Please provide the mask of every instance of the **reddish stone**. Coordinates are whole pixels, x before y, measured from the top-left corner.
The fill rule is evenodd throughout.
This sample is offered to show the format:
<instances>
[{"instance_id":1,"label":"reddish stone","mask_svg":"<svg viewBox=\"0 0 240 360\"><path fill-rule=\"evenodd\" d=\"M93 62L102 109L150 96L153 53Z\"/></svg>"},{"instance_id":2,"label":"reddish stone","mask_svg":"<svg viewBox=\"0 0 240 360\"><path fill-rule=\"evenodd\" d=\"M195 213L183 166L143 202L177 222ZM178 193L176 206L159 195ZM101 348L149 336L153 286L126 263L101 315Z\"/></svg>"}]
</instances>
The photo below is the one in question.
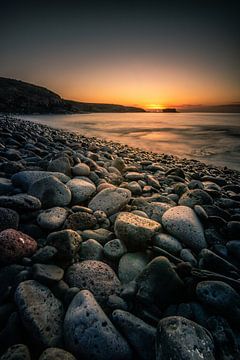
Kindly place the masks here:
<instances>
[{"instance_id":1,"label":"reddish stone","mask_svg":"<svg viewBox=\"0 0 240 360\"><path fill-rule=\"evenodd\" d=\"M15 263L22 258L31 256L37 249L37 243L34 239L27 235L19 231L12 229L6 229L0 233L0 263L7 264Z\"/></svg>"}]
</instances>

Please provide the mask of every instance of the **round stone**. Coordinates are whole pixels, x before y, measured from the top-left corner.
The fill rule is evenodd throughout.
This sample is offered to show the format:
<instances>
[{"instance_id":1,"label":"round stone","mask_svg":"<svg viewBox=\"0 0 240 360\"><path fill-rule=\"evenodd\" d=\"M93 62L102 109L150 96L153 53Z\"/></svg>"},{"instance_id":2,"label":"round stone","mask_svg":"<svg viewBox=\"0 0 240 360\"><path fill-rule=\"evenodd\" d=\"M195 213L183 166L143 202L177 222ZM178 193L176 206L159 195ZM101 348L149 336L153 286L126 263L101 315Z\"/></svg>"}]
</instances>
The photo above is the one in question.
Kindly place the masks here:
<instances>
[{"instance_id":1,"label":"round stone","mask_svg":"<svg viewBox=\"0 0 240 360\"><path fill-rule=\"evenodd\" d=\"M118 269L118 276L120 280L123 284L126 284L135 279L143 270L145 268L149 261L149 256L144 252L138 252L136 253L127 253L122 256L119 262Z\"/></svg>"},{"instance_id":2,"label":"round stone","mask_svg":"<svg viewBox=\"0 0 240 360\"><path fill-rule=\"evenodd\" d=\"M132 353L126 341L115 328L98 304L93 296L88 290L82 290L73 299L66 313L64 324L64 335L67 348L79 359L116 360L132 360Z\"/></svg>"},{"instance_id":3,"label":"round stone","mask_svg":"<svg viewBox=\"0 0 240 360\"><path fill-rule=\"evenodd\" d=\"M213 204L213 200L211 196L205 191L200 189L193 189L195 190L190 190L185 192L181 197L179 201L179 205L188 206L192 208L196 205L211 205Z\"/></svg>"},{"instance_id":4,"label":"round stone","mask_svg":"<svg viewBox=\"0 0 240 360\"><path fill-rule=\"evenodd\" d=\"M16 229L18 228L19 220L19 216L17 212L11 209L5 208L0 208L0 231L11 228L12 229Z\"/></svg>"},{"instance_id":5,"label":"round stone","mask_svg":"<svg viewBox=\"0 0 240 360\"><path fill-rule=\"evenodd\" d=\"M194 250L199 251L207 246L202 225L197 217L195 213L190 207L184 206L175 206L166 211L163 215L162 219L162 223L166 230L172 235L178 239L184 244L190 248Z\"/></svg>"},{"instance_id":6,"label":"round stone","mask_svg":"<svg viewBox=\"0 0 240 360\"><path fill-rule=\"evenodd\" d=\"M69 267L67 271L65 276L65 280L70 287L77 287L81 290L85 289L91 291L96 299L101 305L105 305L109 296L113 294L118 293L120 289L120 282L115 273L108 265L100 261L92 260L86 260L79 263L77 263Z\"/></svg>"},{"instance_id":7,"label":"round stone","mask_svg":"<svg viewBox=\"0 0 240 360\"><path fill-rule=\"evenodd\" d=\"M51 208L57 206L62 207L66 206L70 203L71 199L71 193L67 186L63 184L60 180L53 176L49 176L37 181L31 185L28 191L30 195L34 196L40 200L43 208Z\"/></svg>"},{"instance_id":8,"label":"round stone","mask_svg":"<svg viewBox=\"0 0 240 360\"><path fill-rule=\"evenodd\" d=\"M177 254L182 250L182 246L180 242L174 237L168 234L162 233L160 233L155 236L153 241L154 245L163 249L165 249L164 250L176 255Z\"/></svg>"},{"instance_id":9,"label":"round stone","mask_svg":"<svg viewBox=\"0 0 240 360\"><path fill-rule=\"evenodd\" d=\"M64 223L67 217L68 212L66 209L59 207L53 207L53 208L43 211L39 214L37 218L37 222L39 225L41 227L48 230L55 230L61 227Z\"/></svg>"},{"instance_id":10,"label":"round stone","mask_svg":"<svg viewBox=\"0 0 240 360\"><path fill-rule=\"evenodd\" d=\"M60 301L56 298L54 296L50 290L46 287L33 280L29 280L20 283L15 292L15 300L23 325L27 331L29 338L35 343L45 347L57 346L62 344L62 328L64 313L63 307Z\"/></svg>"},{"instance_id":11,"label":"round stone","mask_svg":"<svg viewBox=\"0 0 240 360\"><path fill-rule=\"evenodd\" d=\"M94 211L99 210L101 210L105 212L108 216L118 212L128 204L131 198L131 193L128 189L118 188L108 188L99 192L90 202L88 206L90 208Z\"/></svg>"},{"instance_id":12,"label":"round stone","mask_svg":"<svg viewBox=\"0 0 240 360\"><path fill-rule=\"evenodd\" d=\"M39 359L40 360L76 360L76 358L70 353L62 349L58 348L48 348L42 353Z\"/></svg>"},{"instance_id":13,"label":"round stone","mask_svg":"<svg viewBox=\"0 0 240 360\"><path fill-rule=\"evenodd\" d=\"M47 170L49 171L62 173L68 176L71 176L71 165L68 157L64 156L61 157L56 159L55 159L50 162L49 163Z\"/></svg>"},{"instance_id":14,"label":"round stone","mask_svg":"<svg viewBox=\"0 0 240 360\"><path fill-rule=\"evenodd\" d=\"M72 203L73 205L80 204L84 202L90 198L94 193L96 191L96 187L92 182L82 179L74 178L67 183L67 185L70 190L72 194Z\"/></svg>"},{"instance_id":15,"label":"round stone","mask_svg":"<svg viewBox=\"0 0 240 360\"><path fill-rule=\"evenodd\" d=\"M26 345L22 344L16 344L7 349L9 350L7 350L1 357L1 360L31 360L31 358L30 353Z\"/></svg>"},{"instance_id":16,"label":"round stone","mask_svg":"<svg viewBox=\"0 0 240 360\"><path fill-rule=\"evenodd\" d=\"M113 239L105 244L104 247L104 255L108 258L112 260L117 260L123 256L127 251L125 244L120 240L118 239Z\"/></svg>"},{"instance_id":17,"label":"round stone","mask_svg":"<svg viewBox=\"0 0 240 360\"><path fill-rule=\"evenodd\" d=\"M95 227L97 223L97 220L95 216L86 212L77 212L75 213L70 215L67 219L64 226L66 228L74 230L82 230L91 229Z\"/></svg>"},{"instance_id":18,"label":"round stone","mask_svg":"<svg viewBox=\"0 0 240 360\"><path fill-rule=\"evenodd\" d=\"M180 316L170 316L172 317L167 317L161 320L158 325L156 339L156 360L184 359L185 360L215 360L214 353L214 344L210 333L206 329L192 321Z\"/></svg>"},{"instance_id":19,"label":"round stone","mask_svg":"<svg viewBox=\"0 0 240 360\"><path fill-rule=\"evenodd\" d=\"M80 163L76 165L72 168L72 172L74 176L88 176L90 173L90 169L88 165L83 163Z\"/></svg>"},{"instance_id":20,"label":"round stone","mask_svg":"<svg viewBox=\"0 0 240 360\"><path fill-rule=\"evenodd\" d=\"M129 251L139 251L143 250L147 248L151 242L151 240L155 234L161 230L161 226L158 222L127 212L121 212L117 217L114 227L115 232L117 237L124 242L127 247Z\"/></svg>"},{"instance_id":21,"label":"round stone","mask_svg":"<svg viewBox=\"0 0 240 360\"><path fill-rule=\"evenodd\" d=\"M37 210L41 208L41 204L40 200L36 197L26 194L16 194L18 195L6 196L0 196L0 207L9 208L18 211L18 212L31 211Z\"/></svg>"},{"instance_id":22,"label":"round stone","mask_svg":"<svg viewBox=\"0 0 240 360\"><path fill-rule=\"evenodd\" d=\"M63 278L64 272L61 268L55 265L49 264L50 265L42 264L34 264L32 268L32 271L33 279L40 282L40 283L48 285L51 285L59 281Z\"/></svg>"},{"instance_id":23,"label":"round stone","mask_svg":"<svg viewBox=\"0 0 240 360\"><path fill-rule=\"evenodd\" d=\"M0 234L0 263L5 264L9 264L17 262L24 257L28 257L32 255L37 249L37 243L34 239L27 235L21 232L14 229L5 229Z\"/></svg>"},{"instance_id":24,"label":"round stone","mask_svg":"<svg viewBox=\"0 0 240 360\"><path fill-rule=\"evenodd\" d=\"M90 239L85 241L81 244L79 255L80 260L100 260L100 262L103 258L103 254L104 254L103 250L103 246L95 240L94 239Z\"/></svg>"},{"instance_id":25,"label":"round stone","mask_svg":"<svg viewBox=\"0 0 240 360\"><path fill-rule=\"evenodd\" d=\"M57 253L55 257L58 261L63 262L72 262L76 256L79 250L82 239L80 235L75 231L68 229L67 230L63 230L54 232L48 235L47 240L48 245L50 245L56 248L57 249Z\"/></svg>"}]
</instances>

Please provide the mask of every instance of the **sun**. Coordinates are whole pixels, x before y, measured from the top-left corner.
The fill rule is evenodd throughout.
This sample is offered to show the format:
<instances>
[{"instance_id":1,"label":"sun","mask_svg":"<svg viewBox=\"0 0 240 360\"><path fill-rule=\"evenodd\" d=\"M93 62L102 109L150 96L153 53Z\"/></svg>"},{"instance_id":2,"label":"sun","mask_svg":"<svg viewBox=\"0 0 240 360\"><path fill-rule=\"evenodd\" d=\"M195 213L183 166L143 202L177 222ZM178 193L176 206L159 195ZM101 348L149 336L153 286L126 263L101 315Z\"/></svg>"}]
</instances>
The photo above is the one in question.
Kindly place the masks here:
<instances>
[{"instance_id":1,"label":"sun","mask_svg":"<svg viewBox=\"0 0 240 360\"><path fill-rule=\"evenodd\" d=\"M146 105L146 108L149 110L161 110L165 108L165 106L161 104L148 104L150 105Z\"/></svg>"}]
</instances>

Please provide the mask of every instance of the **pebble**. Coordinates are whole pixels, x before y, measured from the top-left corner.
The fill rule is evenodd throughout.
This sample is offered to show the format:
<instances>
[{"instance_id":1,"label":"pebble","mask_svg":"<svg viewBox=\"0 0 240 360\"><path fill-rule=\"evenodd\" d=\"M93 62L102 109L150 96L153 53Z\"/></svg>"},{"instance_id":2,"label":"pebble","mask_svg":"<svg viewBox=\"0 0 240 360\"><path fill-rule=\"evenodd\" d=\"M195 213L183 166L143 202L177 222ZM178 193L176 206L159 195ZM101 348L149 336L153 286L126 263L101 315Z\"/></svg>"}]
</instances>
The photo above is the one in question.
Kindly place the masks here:
<instances>
[{"instance_id":1,"label":"pebble","mask_svg":"<svg viewBox=\"0 0 240 360\"><path fill-rule=\"evenodd\" d=\"M118 267L118 276L121 282L121 283L126 284L130 282L136 278L143 270L145 268L149 261L149 255L144 252L138 252L134 253L127 253L122 256L119 262Z\"/></svg>"},{"instance_id":2,"label":"pebble","mask_svg":"<svg viewBox=\"0 0 240 360\"><path fill-rule=\"evenodd\" d=\"M92 359L97 360L132 360L132 353L129 346L126 341L115 328L96 301L93 295L88 290L82 290L73 299L66 313L64 323L64 333L65 341L69 350L78 358Z\"/></svg>"},{"instance_id":3,"label":"pebble","mask_svg":"<svg viewBox=\"0 0 240 360\"><path fill-rule=\"evenodd\" d=\"M120 310L115 310L112 315L112 320L117 329L122 333L129 343L133 349L136 354L138 359L145 360L155 360L155 343L156 329L149 325L139 318L126 311Z\"/></svg>"},{"instance_id":4,"label":"pebble","mask_svg":"<svg viewBox=\"0 0 240 360\"><path fill-rule=\"evenodd\" d=\"M146 249L150 244L153 237L156 233L161 231L161 225L155 221L127 212L121 212L117 217L114 227L115 233L118 238L124 242L128 250L133 251L140 251Z\"/></svg>"},{"instance_id":5,"label":"pebble","mask_svg":"<svg viewBox=\"0 0 240 360\"><path fill-rule=\"evenodd\" d=\"M62 156L64 157L60 157L49 162L49 164L47 168L47 171L52 172L56 172L64 174L68 176L71 176L71 164L68 158L69 157Z\"/></svg>"},{"instance_id":6,"label":"pebble","mask_svg":"<svg viewBox=\"0 0 240 360\"><path fill-rule=\"evenodd\" d=\"M160 256L155 258L147 265L136 279L138 291L137 292L137 298L145 304L154 304L161 308L171 304L173 298L175 303L180 300L184 292L184 284L175 271L167 258L162 256Z\"/></svg>"},{"instance_id":7,"label":"pebble","mask_svg":"<svg viewBox=\"0 0 240 360\"><path fill-rule=\"evenodd\" d=\"M28 280L19 284L15 292L15 300L24 328L27 330L29 338L33 343L38 344L44 347L49 347L62 345L62 328L64 312L62 304L52 293L48 288L40 284L34 280Z\"/></svg>"},{"instance_id":8,"label":"pebble","mask_svg":"<svg viewBox=\"0 0 240 360\"><path fill-rule=\"evenodd\" d=\"M49 264L50 265L42 264L37 264L37 263L33 265L32 270L33 279L45 285L50 286L55 283L59 281L63 278L64 272L64 270L59 267L55 265Z\"/></svg>"},{"instance_id":9,"label":"pebble","mask_svg":"<svg viewBox=\"0 0 240 360\"><path fill-rule=\"evenodd\" d=\"M229 320L238 324L240 319L240 297L238 293L229 285L224 282L220 281L203 281L197 284L196 293L198 298L200 302L212 309L221 315L226 316Z\"/></svg>"},{"instance_id":10,"label":"pebble","mask_svg":"<svg viewBox=\"0 0 240 360\"><path fill-rule=\"evenodd\" d=\"M90 198L96 191L96 186L91 182L82 179L75 178L71 180L66 184L70 190L72 195L72 204L74 205L81 204Z\"/></svg>"},{"instance_id":11,"label":"pebble","mask_svg":"<svg viewBox=\"0 0 240 360\"><path fill-rule=\"evenodd\" d=\"M72 172L74 176L89 176L90 172L90 169L88 165L83 163L80 163L76 165L72 168Z\"/></svg>"},{"instance_id":12,"label":"pebble","mask_svg":"<svg viewBox=\"0 0 240 360\"><path fill-rule=\"evenodd\" d=\"M93 198L88 205L88 207L92 209L93 211L100 210L104 211L108 216L118 212L119 211L125 207L129 202L131 198L131 193L128 189L118 188L108 188L101 191L94 197Z\"/></svg>"},{"instance_id":13,"label":"pebble","mask_svg":"<svg viewBox=\"0 0 240 360\"><path fill-rule=\"evenodd\" d=\"M95 216L86 212L76 212L76 213L69 215L69 216L65 222L64 227L68 229L77 230L83 230L90 229L94 228L97 224L97 220Z\"/></svg>"},{"instance_id":14,"label":"pebble","mask_svg":"<svg viewBox=\"0 0 240 360\"><path fill-rule=\"evenodd\" d=\"M64 174L56 172L38 171L22 171L13 175L11 179L13 184L17 187L21 187L24 191L28 191L29 187L35 182L44 178L49 178L47 177L53 176L57 178L62 182L64 183L69 182L70 178Z\"/></svg>"},{"instance_id":15,"label":"pebble","mask_svg":"<svg viewBox=\"0 0 240 360\"><path fill-rule=\"evenodd\" d=\"M175 255L179 254L182 249L182 246L180 242L174 237L168 234L162 233L156 235L155 236L153 240L153 245L161 248Z\"/></svg>"},{"instance_id":16,"label":"pebble","mask_svg":"<svg viewBox=\"0 0 240 360\"><path fill-rule=\"evenodd\" d=\"M3 360L31 360L31 357L28 349L26 345L22 344L18 344L11 346L1 357L0 359Z\"/></svg>"},{"instance_id":17,"label":"pebble","mask_svg":"<svg viewBox=\"0 0 240 360\"><path fill-rule=\"evenodd\" d=\"M41 204L40 200L36 197L26 194L16 194L18 195L6 196L0 196L0 207L9 208L15 210L19 212L30 211L38 210L41 209Z\"/></svg>"},{"instance_id":18,"label":"pebble","mask_svg":"<svg viewBox=\"0 0 240 360\"><path fill-rule=\"evenodd\" d=\"M19 216L17 212L11 209L5 208L0 208L0 232L6 229L10 229L9 228L13 229L17 229L19 224Z\"/></svg>"},{"instance_id":19,"label":"pebble","mask_svg":"<svg viewBox=\"0 0 240 360\"><path fill-rule=\"evenodd\" d=\"M40 360L76 360L76 358L70 353L62 349L53 347L45 350L41 355L39 359Z\"/></svg>"},{"instance_id":20,"label":"pebble","mask_svg":"<svg viewBox=\"0 0 240 360\"><path fill-rule=\"evenodd\" d=\"M183 360L215 360L214 353L214 346L212 338L209 332L203 327L183 317L175 316L167 317L161 320L158 325L156 339L156 360L168 360L172 359Z\"/></svg>"},{"instance_id":21,"label":"pebble","mask_svg":"<svg viewBox=\"0 0 240 360\"><path fill-rule=\"evenodd\" d=\"M68 187L55 177L53 176L49 176L35 182L29 187L28 194L33 196L37 198L41 201L42 208L46 209L54 207L62 207L66 206L70 203L71 199L71 193Z\"/></svg>"},{"instance_id":22,"label":"pebble","mask_svg":"<svg viewBox=\"0 0 240 360\"><path fill-rule=\"evenodd\" d=\"M192 209L186 206L177 206L171 208L164 213L162 219L162 223L164 227L170 234L174 236L178 239L184 244L190 248L198 252L202 249L208 247L205 239L202 225L196 215Z\"/></svg>"},{"instance_id":23,"label":"pebble","mask_svg":"<svg viewBox=\"0 0 240 360\"><path fill-rule=\"evenodd\" d=\"M76 256L80 248L80 243L81 245L82 240L81 236L75 231L68 229L50 233L47 238L47 244L52 246L56 248L57 249L57 253L55 257L57 259L61 262L72 262L73 260Z\"/></svg>"},{"instance_id":24,"label":"pebble","mask_svg":"<svg viewBox=\"0 0 240 360\"><path fill-rule=\"evenodd\" d=\"M85 241L81 244L79 255L80 260L102 260L104 255L104 250L102 245L95 240L94 239L90 239Z\"/></svg>"},{"instance_id":25,"label":"pebble","mask_svg":"<svg viewBox=\"0 0 240 360\"><path fill-rule=\"evenodd\" d=\"M68 212L66 209L59 207L53 207L53 208L43 211L39 214L37 218L37 222L41 228L45 229L50 230L55 230L61 227L64 223L67 217Z\"/></svg>"},{"instance_id":26,"label":"pebble","mask_svg":"<svg viewBox=\"0 0 240 360\"><path fill-rule=\"evenodd\" d=\"M119 293L120 289L120 282L115 273L110 266L103 262L94 260L86 260L79 263L76 263L68 268L65 276L65 280L70 287L77 287L81 290L85 289L91 291L96 299L100 305L106 305L107 300L109 296L115 294Z\"/></svg>"},{"instance_id":27,"label":"pebble","mask_svg":"<svg viewBox=\"0 0 240 360\"><path fill-rule=\"evenodd\" d=\"M127 251L125 244L120 240L118 239L115 239L111 240L105 244L103 249L104 253L105 256L111 260L113 260L115 261L121 258Z\"/></svg>"},{"instance_id":28,"label":"pebble","mask_svg":"<svg viewBox=\"0 0 240 360\"><path fill-rule=\"evenodd\" d=\"M205 191L200 189L193 189L195 190L190 190L184 193L181 197L179 201L179 205L188 206L192 208L196 205L211 205L213 204L213 200L209 194Z\"/></svg>"},{"instance_id":29,"label":"pebble","mask_svg":"<svg viewBox=\"0 0 240 360\"><path fill-rule=\"evenodd\" d=\"M12 229L7 229L0 232L0 264L12 264L19 261L24 257L31 256L37 249L37 245L36 241L29 236L19 231Z\"/></svg>"}]
</instances>

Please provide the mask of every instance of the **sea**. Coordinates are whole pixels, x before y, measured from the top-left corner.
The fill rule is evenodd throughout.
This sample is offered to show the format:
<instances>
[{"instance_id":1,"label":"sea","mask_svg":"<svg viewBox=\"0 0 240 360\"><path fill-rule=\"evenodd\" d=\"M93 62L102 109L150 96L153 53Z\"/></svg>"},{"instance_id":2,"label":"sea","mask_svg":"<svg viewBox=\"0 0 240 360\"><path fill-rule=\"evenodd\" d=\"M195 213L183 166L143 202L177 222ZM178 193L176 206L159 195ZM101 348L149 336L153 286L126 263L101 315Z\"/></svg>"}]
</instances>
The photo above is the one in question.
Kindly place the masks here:
<instances>
[{"instance_id":1,"label":"sea","mask_svg":"<svg viewBox=\"0 0 240 360\"><path fill-rule=\"evenodd\" d=\"M147 113L96 113L65 115L34 115L20 116L24 119L58 128L76 132L91 137L97 137L118 142L139 148L159 153L171 154L183 158L196 159L215 166L223 166L240 171L240 113Z\"/></svg>"}]
</instances>

